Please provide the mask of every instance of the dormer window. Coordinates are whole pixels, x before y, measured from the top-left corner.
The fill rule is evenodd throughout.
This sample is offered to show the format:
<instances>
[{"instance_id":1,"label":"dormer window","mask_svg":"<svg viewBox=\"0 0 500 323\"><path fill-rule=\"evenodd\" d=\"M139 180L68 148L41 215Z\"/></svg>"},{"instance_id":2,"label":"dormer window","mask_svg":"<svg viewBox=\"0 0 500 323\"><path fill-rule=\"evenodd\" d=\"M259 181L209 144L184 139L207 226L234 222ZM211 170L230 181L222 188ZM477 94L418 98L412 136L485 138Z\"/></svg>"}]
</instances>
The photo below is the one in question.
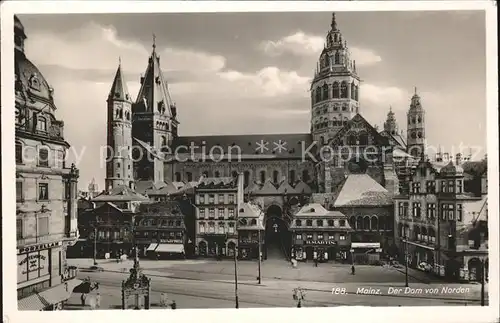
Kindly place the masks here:
<instances>
[{"instance_id":1,"label":"dormer window","mask_svg":"<svg viewBox=\"0 0 500 323\"><path fill-rule=\"evenodd\" d=\"M39 91L40 91L40 82L36 73L33 73L29 80L29 86L33 89Z\"/></svg>"},{"instance_id":2,"label":"dormer window","mask_svg":"<svg viewBox=\"0 0 500 323\"><path fill-rule=\"evenodd\" d=\"M301 220L296 220L295 222L296 226L301 226L302 225Z\"/></svg>"},{"instance_id":3,"label":"dormer window","mask_svg":"<svg viewBox=\"0 0 500 323\"><path fill-rule=\"evenodd\" d=\"M47 132L47 121L45 117L38 117L36 127L37 131Z\"/></svg>"}]
</instances>

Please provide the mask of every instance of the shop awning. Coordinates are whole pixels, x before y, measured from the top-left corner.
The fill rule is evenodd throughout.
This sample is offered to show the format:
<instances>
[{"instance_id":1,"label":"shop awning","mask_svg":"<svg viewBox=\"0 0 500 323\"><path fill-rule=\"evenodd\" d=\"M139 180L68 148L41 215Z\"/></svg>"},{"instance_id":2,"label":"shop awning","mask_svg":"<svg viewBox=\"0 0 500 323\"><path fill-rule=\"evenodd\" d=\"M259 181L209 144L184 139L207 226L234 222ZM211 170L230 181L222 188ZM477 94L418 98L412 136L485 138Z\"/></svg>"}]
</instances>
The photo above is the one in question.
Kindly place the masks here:
<instances>
[{"instance_id":1,"label":"shop awning","mask_svg":"<svg viewBox=\"0 0 500 323\"><path fill-rule=\"evenodd\" d=\"M18 300L18 310L31 311L39 311L47 307L58 303L65 300L69 299L75 287L81 284L82 281L78 279L73 279L66 282L41 292L33 294L25 298Z\"/></svg>"},{"instance_id":2,"label":"shop awning","mask_svg":"<svg viewBox=\"0 0 500 323\"><path fill-rule=\"evenodd\" d=\"M174 253L180 253L184 252L184 245L182 244L159 244L155 251L157 252Z\"/></svg>"},{"instance_id":3,"label":"shop awning","mask_svg":"<svg viewBox=\"0 0 500 323\"><path fill-rule=\"evenodd\" d=\"M158 244L156 243L152 243L154 244L150 244L147 249L146 251L154 251L158 246Z\"/></svg>"},{"instance_id":4,"label":"shop awning","mask_svg":"<svg viewBox=\"0 0 500 323\"><path fill-rule=\"evenodd\" d=\"M374 242L355 242L351 243L351 248L355 249L356 248L380 248L380 243Z\"/></svg>"}]
</instances>

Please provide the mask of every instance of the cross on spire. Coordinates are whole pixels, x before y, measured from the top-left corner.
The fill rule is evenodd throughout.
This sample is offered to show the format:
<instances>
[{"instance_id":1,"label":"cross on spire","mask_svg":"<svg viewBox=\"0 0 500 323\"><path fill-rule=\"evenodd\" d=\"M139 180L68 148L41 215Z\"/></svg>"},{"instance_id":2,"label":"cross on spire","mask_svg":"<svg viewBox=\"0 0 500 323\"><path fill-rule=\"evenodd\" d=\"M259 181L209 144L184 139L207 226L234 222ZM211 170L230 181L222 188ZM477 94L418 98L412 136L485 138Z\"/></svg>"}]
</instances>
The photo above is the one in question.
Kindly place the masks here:
<instances>
[{"instance_id":1,"label":"cross on spire","mask_svg":"<svg viewBox=\"0 0 500 323\"><path fill-rule=\"evenodd\" d=\"M414 90L416 96L417 94L417 87L414 87Z\"/></svg>"},{"instance_id":2,"label":"cross on spire","mask_svg":"<svg viewBox=\"0 0 500 323\"><path fill-rule=\"evenodd\" d=\"M121 66L121 56L119 56L119 66Z\"/></svg>"},{"instance_id":3,"label":"cross on spire","mask_svg":"<svg viewBox=\"0 0 500 323\"><path fill-rule=\"evenodd\" d=\"M156 47L156 36L153 32L152 36L153 38L153 45L152 46L154 51Z\"/></svg>"}]
</instances>

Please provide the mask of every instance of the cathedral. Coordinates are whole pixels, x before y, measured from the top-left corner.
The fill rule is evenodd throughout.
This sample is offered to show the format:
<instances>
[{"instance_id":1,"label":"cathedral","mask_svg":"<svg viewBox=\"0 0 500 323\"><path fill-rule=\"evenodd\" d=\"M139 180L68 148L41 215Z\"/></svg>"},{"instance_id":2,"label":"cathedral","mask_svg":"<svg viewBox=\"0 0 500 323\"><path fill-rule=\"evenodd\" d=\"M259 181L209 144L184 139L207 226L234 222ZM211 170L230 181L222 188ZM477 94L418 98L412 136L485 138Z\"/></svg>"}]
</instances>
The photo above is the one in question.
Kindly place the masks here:
<instances>
[{"instance_id":1,"label":"cathedral","mask_svg":"<svg viewBox=\"0 0 500 323\"><path fill-rule=\"evenodd\" d=\"M374 216L372 210L358 217L360 211L352 212L349 208L362 206L371 209L378 206L377 197L397 195L405 179L404 172L399 173L399 164L420 159L423 155L425 137L424 112L416 89L407 112L407 136L400 131L391 108L381 132L363 117L363 108L360 103L362 88L356 63L338 26L333 12L329 30L311 84L311 127L309 133L288 133L284 134L180 136L178 132L177 108L170 95L167 80L160 67L160 60L154 43L145 73L140 78L140 89L134 101L129 94L122 70L119 65L107 100L109 154L106 169L106 190L125 185L139 193L151 196L160 191L166 194L196 185L200 178L236 177L243 173L245 198L257 201L266 214L281 217L292 212L291 199L297 204L313 200L329 210L343 208L352 228L366 220L370 227ZM387 211L383 221L392 230L392 211ZM201 153L189 153L185 148L193 145L201 148ZM209 158L208 153L219 152L217 158ZM292 217L286 217L289 226ZM342 196L343 203L337 200Z\"/></svg>"}]
</instances>

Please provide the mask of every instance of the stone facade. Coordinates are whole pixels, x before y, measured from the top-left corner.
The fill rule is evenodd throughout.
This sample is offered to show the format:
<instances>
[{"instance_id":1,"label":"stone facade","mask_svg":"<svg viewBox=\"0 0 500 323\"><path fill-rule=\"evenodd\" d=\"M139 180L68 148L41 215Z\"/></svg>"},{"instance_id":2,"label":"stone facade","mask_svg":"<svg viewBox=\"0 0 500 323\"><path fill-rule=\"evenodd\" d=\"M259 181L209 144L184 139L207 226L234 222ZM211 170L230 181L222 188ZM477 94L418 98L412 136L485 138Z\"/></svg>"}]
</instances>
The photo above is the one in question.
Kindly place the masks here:
<instances>
[{"instance_id":1,"label":"stone facade","mask_svg":"<svg viewBox=\"0 0 500 323\"><path fill-rule=\"evenodd\" d=\"M79 236L77 224L77 182L80 172L72 165L68 169L65 164L66 151L70 146L63 138L63 121L56 119L55 112L56 108L53 98L53 91L35 65L28 60L24 51L25 31L19 19L15 17L14 31L15 37L15 149L16 171L16 225L17 247L17 289L19 310L43 310L60 309L78 283L75 271L68 268L66 261L66 248L75 243ZM42 303L38 298L46 293L51 293L52 302Z\"/></svg>"}]
</instances>

